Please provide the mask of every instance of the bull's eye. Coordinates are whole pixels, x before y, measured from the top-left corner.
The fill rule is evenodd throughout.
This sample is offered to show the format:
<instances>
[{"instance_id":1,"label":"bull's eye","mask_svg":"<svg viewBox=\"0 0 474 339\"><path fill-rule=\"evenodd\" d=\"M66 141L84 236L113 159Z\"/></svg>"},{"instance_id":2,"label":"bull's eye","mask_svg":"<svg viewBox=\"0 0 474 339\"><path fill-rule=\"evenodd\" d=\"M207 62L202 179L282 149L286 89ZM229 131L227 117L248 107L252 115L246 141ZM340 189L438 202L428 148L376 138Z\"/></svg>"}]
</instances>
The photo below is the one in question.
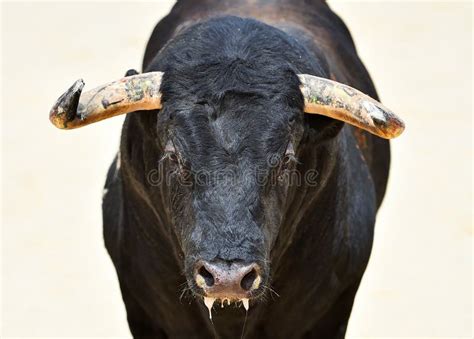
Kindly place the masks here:
<instances>
[{"instance_id":1,"label":"bull's eye","mask_svg":"<svg viewBox=\"0 0 474 339\"><path fill-rule=\"evenodd\" d=\"M174 153L169 153L168 155L167 153L167 157L171 162L175 163L179 163L179 159L177 155Z\"/></svg>"},{"instance_id":2,"label":"bull's eye","mask_svg":"<svg viewBox=\"0 0 474 339\"><path fill-rule=\"evenodd\" d=\"M284 156L282 160L282 163L286 163L286 164L290 163L296 159L295 157L295 153L293 145L291 141L290 141L287 146Z\"/></svg>"},{"instance_id":3,"label":"bull's eye","mask_svg":"<svg viewBox=\"0 0 474 339\"><path fill-rule=\"evenodd\" d=\"M165 152L161 159L160 158L160 162L162 161L166 161L174 165L181 165L180 159L176 153L169 152Z\"/></svg>"},{"instance_id":4,"label":"bull's eye","mask_svg":"<svg viewBox=\"0 0 474 339\"><path fill-rule=\"evenodd\" d=\"M281 163L281 169L283 170L288 170L293 160L294 156L286 155L285 155L282 160Z\"/></svg>"},{"instance_id":5,"label":"bull's eye","mask_svg":"<svg viewBox=\"0 0 474 339\"><path fill-rule=\"evenodd\" d=\"M278 174L278 178L282 180L284 176L291 168L297 161L292 143L290 142L289 142L284 155L281 159Z\"/></svg>"},{"instance_id":6,"label":"bull's eye","mask_svg":"<svg viewBox=\"0 0 474 339\"><path fill-rule=\"evenodd\" d=\"M165 147L164 152L164 154L162 160L168 159L171 163L177 164L180 164L180 159L177 153L173 143L172 141L168 141L168 142Z\"/></svg>"},{"instance_id":7,"label":"bull's eye","mask_svg":"<svg viewBox=\"0 0 474 339\"><path fill-rule=\"evenodd\" d=\"M180 183L184 185L188 185L192 184L192 178L191 172L181 156L180 155L179 151L177 151L171 139L166 145L164 150L164 154L160 161L167 161L171 166L171 170L170 174L174 177L178 179Z\"/></svg>"},{"instance_id":8,"label":"bull's eye","mask_svg":"<svg viewBox=\"0 0 474 339\"><path fill-rule=\"evenodd\" d=\"M279 176L282 176L292 168L297 161L294 155L285 155L282 160L280 164L279 172Z\"/></svg>"}]
</instances>

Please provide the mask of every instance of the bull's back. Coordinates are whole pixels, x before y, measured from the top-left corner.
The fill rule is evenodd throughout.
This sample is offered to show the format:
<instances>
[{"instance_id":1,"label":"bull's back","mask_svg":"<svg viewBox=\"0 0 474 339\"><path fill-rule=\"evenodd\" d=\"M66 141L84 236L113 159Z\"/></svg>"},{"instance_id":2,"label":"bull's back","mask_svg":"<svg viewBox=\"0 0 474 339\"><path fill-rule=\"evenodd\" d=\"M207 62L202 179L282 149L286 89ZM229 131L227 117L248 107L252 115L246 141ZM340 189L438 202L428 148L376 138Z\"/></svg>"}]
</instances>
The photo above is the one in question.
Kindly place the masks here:
<instances>
[{"instance_id":1,"label":"bull's back","mask_svg":"<svg viewBox=\"0 0 474 339\"><path fill-rule=\"evenodd\" d=\"M373 83L365 67L359 58L353 41L349 31L341 19L335 14L323 0L218 0L180 0L173 8L170 13L157 24L148 43L143 60L143 70L147 71L153 63L153 59L162 47L179 32L196 23L213 17L229 15L253 18L283 30L294 37L298 41L316 54L323 54L328 64L330 71L331 78L356 88L376 99L378 96ZM375 187L377 198L377 208L381 203L384 195L388 177L390 158L390 151L389 142L374 136L360 129L347 127L352 129L357 141L358 149L353 151L361 152L370 170Z\"/></svg>"}]
</instances>

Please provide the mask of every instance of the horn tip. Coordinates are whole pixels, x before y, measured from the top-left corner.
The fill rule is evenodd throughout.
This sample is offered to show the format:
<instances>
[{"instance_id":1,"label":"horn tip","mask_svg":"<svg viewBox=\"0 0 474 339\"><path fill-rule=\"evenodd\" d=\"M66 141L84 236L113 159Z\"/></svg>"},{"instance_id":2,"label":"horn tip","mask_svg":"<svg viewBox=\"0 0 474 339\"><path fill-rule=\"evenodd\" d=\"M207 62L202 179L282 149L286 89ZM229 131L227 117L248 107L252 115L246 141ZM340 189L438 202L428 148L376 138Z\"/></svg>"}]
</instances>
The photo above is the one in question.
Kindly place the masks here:
<instances>
[{"instance_id":1,"label":"horn tip","mask_svg":"<svg viewBox=\"0 0 474 339\"><path fill-rule=\"evenodd\" d=\"M401 135L405 130L405 125L403 121L401 120L399 120L399 125L396 129L394 133L392 138L395 138Z\"/></svg>"},{"instance_id":2,"label":"horn tip","mask_svg":"<svg viewBox=\"0 0 474 339\"><path fill-rule=\"evenodd\" d=\"M388 139L393 139L398 137L404 132L405 128L405 123L399 118L397 118L396 121L392 121L389 128L378 135L383 138Z\"/></svg>"},{"instance_id":3,"label":"horn tip","mask_svg":"<svg viewBox=\"0 0 474 339\"><path fill-rule=\"evenodd\" d=\"M76 118L76 114L80 96L85 85L83 79L77 79L74 83L64 94L60 96L51 110L49 116L49 118L53 125L61 129L68 129L68 123Z\"/></svg>"}]
</instances>

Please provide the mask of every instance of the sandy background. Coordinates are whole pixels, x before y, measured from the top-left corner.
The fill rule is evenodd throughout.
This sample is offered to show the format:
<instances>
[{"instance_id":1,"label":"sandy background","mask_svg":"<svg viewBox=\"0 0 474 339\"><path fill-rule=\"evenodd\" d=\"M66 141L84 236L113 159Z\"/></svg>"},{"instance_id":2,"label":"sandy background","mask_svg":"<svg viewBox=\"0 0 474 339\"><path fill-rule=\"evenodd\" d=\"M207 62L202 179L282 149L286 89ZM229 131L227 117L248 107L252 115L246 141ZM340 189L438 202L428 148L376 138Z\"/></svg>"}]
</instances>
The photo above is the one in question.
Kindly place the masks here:
<instances>
[{"instance_id":1,"label":"sandy background","mask_svg":"<svg viewBox=\"0 0 474 339\"><path fill-rule=\"evenodd\" d=\"M117 149L122 118L114 119L79 130L67 132L57 130L48 123L48 112L57 97L80 76L91 86L121 77L128 68L140 68L144 47L154 24L171 9L172 1L157 1L153 3L3 3L1 7L2 51L2 117L1 121L2 165L2 303L1 337L130 337L114 269L103 246L100 203L105 173ZM406 119L407 132L393 143L393 162L387 196L378 217L373 255L357 297L348 332L348 337L472 337L472 120L472 4L448 2L331 2L333 8L346 22L352 32L362 58L372 75L384 103Z\"/></svg>"}]
</instances>

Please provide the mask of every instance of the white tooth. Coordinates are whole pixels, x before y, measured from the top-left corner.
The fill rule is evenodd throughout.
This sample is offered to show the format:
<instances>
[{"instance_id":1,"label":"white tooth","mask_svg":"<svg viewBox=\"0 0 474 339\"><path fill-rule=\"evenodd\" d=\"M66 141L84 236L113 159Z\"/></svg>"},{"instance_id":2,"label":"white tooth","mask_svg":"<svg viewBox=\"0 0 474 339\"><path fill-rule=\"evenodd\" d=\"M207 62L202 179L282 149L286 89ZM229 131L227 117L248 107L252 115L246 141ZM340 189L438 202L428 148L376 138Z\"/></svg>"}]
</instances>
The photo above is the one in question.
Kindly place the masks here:
<instances>
[{"instance_id":1,"label":"white tooth","mask_svg":"<svg viewBox=\"0 0 474 339\"><path fill-rule=\"evenodd\" d=\"M249 307L249 300L248 298L244 298L241 300L246 311L248 311Z\"/></svg>"},{"instance_id":2,"label":"white tooth","mask_svg":"<svg viewBox=\"0 0 474 339\"><path fill-rule=\"evenodd\" d=\"M204 302L209 311L209 317L211 321L212 319L212 308L214 303L216 299L217 298L204 297Z\"/></svg>"},{"instance_id":3,"label":"white tooth","mask_svg":"<svg viewBox=\"0 0 474 339\"><path fill-rule=\"evenodd\" d=\"M225 299L220 299L221 304L221 308L224 308L225 303Z\"/></svg>"}]
</instances>

